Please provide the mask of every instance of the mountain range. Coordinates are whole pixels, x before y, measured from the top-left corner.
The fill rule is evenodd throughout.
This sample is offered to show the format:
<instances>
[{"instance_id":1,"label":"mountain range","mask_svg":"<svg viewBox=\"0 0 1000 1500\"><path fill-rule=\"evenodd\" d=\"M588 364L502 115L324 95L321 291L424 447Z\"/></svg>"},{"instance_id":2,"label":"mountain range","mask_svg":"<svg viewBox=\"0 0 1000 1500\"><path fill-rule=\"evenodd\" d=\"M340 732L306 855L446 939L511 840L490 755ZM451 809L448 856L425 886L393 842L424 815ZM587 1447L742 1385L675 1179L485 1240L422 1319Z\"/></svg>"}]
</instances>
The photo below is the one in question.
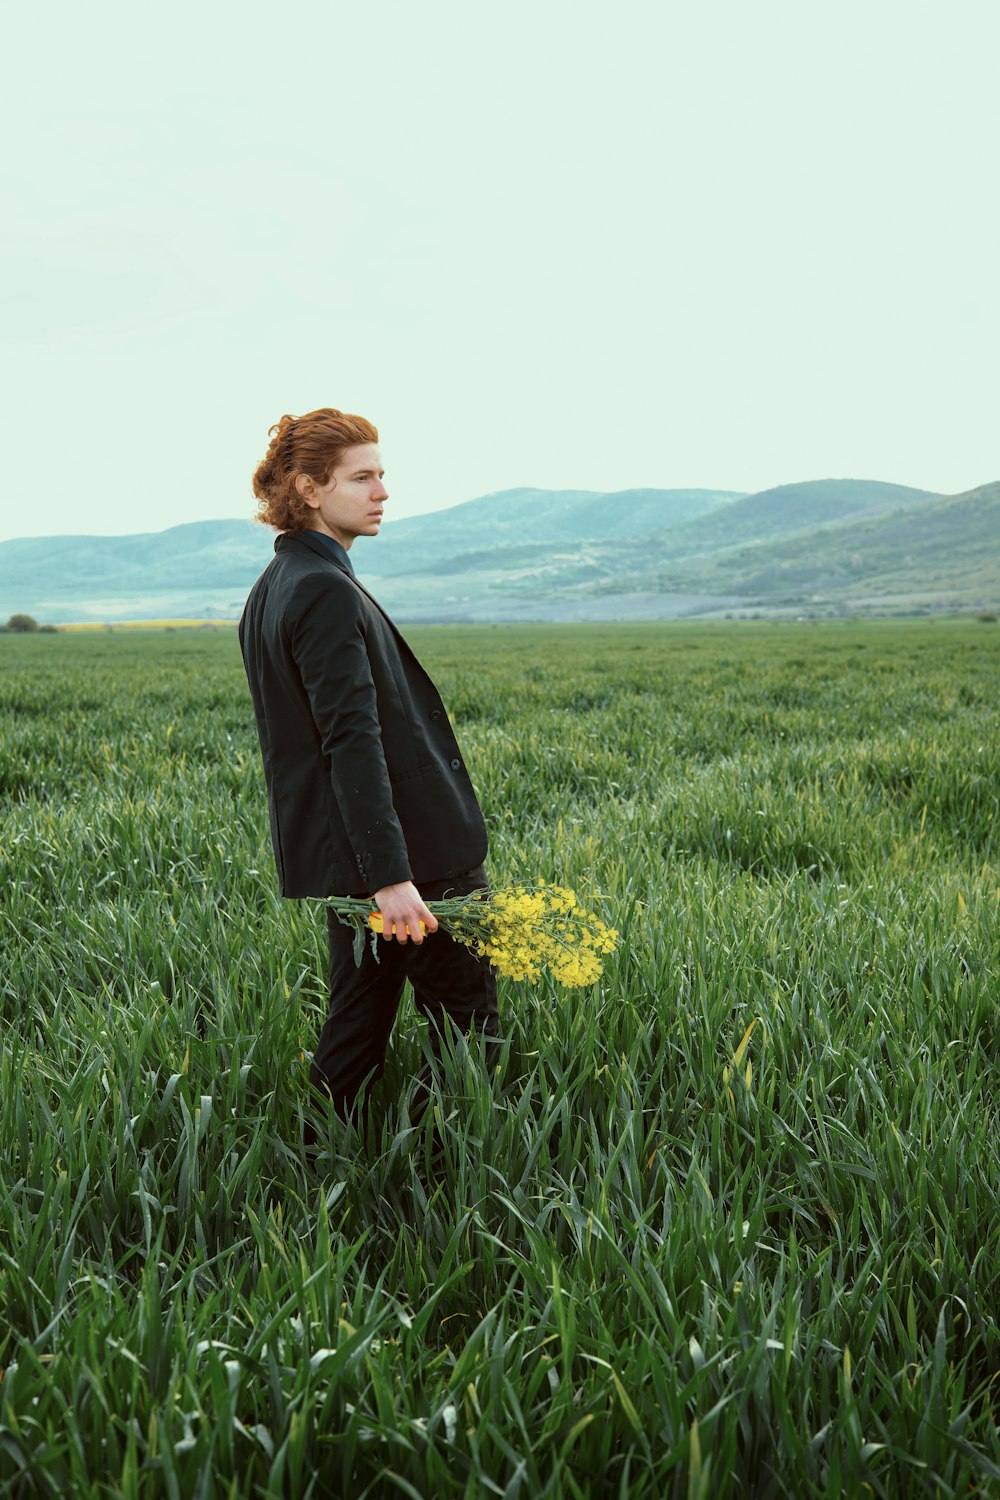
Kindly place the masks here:
<instances>
[{"instance_id":1,"label":"mountain range","mask_svg":"<svg viewBox=\"0 0 1000 1500\"><path fill-rule=\"evenodd\" d=\"M523 488L485 495L443 511L384 523L378 539L358 538L351 555L359 576L399 620L580 620L762 615L903 614L996 609L1000 603L1000 481L953 496L876 481L837 479L786 485L753 494L708 489L633 489L611 493ZM237 619L249 588L272 554L274 534L251 520L206 520L138 536L27 538L0 543L0 620L22 611L45 623L151 619Z\"/></svg>"}]
</instances>

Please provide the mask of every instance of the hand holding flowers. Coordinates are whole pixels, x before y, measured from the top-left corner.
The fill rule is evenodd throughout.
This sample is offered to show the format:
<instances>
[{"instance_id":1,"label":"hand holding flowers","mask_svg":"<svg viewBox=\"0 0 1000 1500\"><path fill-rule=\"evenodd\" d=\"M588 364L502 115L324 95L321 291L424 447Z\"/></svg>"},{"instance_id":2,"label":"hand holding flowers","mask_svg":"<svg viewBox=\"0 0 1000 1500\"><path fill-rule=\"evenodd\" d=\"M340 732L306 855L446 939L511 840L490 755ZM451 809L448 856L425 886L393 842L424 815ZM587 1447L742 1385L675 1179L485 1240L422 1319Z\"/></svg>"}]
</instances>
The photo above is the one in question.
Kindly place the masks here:
<instances>
[{"instance_id":1,"label":"hand holding flowers","mask_svg":"<svg viewBox=\"0 0 1000 1500\"><path fill-rule=\"evenodd\" d=\"M601 976L604 956L617 948L618 932L580 905L573 889L540 882L534 887L520 885L427 903L440 928L481 957L486 958L498 974L516 980L537 981L544 969L561 985L575 988L592 984ZM355 955L359 963L367 927L373 934L383 932L382 913L372 911L370 902L360 898L329 898L327 902L341 921L356 928Z\"/></svg>"}]
</instances>

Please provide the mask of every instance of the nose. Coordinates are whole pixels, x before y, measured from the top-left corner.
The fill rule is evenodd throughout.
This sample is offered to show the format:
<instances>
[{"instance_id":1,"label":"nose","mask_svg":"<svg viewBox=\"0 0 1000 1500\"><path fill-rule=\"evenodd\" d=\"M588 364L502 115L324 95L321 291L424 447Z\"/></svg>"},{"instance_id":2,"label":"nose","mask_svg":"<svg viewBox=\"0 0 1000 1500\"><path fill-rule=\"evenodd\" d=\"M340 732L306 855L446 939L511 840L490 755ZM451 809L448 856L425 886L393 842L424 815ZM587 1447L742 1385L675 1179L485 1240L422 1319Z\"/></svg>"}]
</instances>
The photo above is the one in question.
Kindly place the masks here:
<instances>
[{"instance_id":1,"label":"nose","mask_svg":"<svg viewBox=\"0 0 1000 1500\"><path fill-rule=\"evenodd\" d=\"M388 498L388 492L382 481L378 482L372 498L384 503Z\"/></svg>"}]
</instances>

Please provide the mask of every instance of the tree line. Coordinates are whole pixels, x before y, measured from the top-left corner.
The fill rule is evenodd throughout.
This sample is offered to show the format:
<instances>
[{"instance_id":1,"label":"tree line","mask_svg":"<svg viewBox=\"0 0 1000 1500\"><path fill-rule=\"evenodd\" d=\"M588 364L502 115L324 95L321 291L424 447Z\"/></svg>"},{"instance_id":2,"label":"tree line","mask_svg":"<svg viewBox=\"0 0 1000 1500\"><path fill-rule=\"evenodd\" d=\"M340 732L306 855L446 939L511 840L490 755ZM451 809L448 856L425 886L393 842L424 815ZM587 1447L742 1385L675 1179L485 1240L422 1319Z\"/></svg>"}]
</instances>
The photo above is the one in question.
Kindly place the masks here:
<instances>
[{"instance_id":1,"label":"tree line","mask_svg":"<svg viewBox=\"0 0 1000 1500\"><path fill-rule=\"evenodd\" d=\"M5 625L0 625L0 633L29 633L34 632L55 633L56 629L55 625L40 625L32 616L22 613L15 613L9 617Z\"/></svg>"}]
</instances>

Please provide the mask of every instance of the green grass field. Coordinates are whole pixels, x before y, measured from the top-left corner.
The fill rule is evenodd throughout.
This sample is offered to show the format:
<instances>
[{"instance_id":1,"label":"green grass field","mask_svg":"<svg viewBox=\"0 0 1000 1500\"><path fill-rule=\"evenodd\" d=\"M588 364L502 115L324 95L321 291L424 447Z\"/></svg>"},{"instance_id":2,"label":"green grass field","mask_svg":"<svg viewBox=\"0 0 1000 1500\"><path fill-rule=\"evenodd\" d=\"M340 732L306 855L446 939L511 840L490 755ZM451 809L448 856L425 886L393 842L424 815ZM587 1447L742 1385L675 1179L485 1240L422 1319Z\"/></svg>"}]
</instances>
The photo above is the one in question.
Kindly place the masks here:
<instances>
[{"instance_id":1,"label":"green grass field","mask_svg":"<svg viewBox=\"0 0 1000 1500\"><path fill-rule=\"evenodd\" d=\"M1000 1134L997 1087L1000 1052L1000 627L969 621L897 624L421 628L408 633L449 703L488 816L495 881L527 875L576 885L622 931L622 945L591 992L501 984L504 1060L491 1077L458 1048L418 1129L400 1102L422 1059L422 1028L405 1000L368 1136L332 1121L315 1172L303 1153L308 1053L324 1008L324 911L276 896L258 749L234 631L0 637L2 1059L0 1073L0 1494L15 1496L479 1496L516 1497L941 1496L1000 1493ZM429 1166L433 1126L444 1138L444 1165Z\"/></svg>"}]
</instances>

